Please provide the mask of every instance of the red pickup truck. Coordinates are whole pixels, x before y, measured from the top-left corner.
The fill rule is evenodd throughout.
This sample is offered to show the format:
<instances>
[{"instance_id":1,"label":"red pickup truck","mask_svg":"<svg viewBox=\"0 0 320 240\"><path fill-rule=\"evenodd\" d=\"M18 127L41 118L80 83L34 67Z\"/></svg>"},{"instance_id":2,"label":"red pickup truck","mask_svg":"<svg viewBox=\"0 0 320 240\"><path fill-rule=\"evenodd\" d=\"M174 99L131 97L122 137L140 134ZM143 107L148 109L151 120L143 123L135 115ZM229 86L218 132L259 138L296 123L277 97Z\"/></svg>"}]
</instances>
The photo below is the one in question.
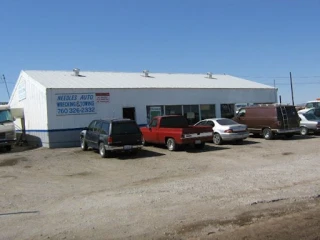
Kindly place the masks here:
<instances>
[{"instance_id":1,"label":"red pickup truck","mask_svg":"<svg viewBox=\"0 0 320 240\"><path fill-rule=\"evenodd\" d=\"M140 128L143 135L143 144L146 145L149 143L160 144L165 144L170 151L176 150L178 146L184 145L193 144L195 148L202 149L205 145L205 141L212 141L213 137L212 127L200 126L189 126L187 119L185 117L178 115L172 115L168 116L158 116L153 118L148 126Z\"/></svg>"}]
</instances>

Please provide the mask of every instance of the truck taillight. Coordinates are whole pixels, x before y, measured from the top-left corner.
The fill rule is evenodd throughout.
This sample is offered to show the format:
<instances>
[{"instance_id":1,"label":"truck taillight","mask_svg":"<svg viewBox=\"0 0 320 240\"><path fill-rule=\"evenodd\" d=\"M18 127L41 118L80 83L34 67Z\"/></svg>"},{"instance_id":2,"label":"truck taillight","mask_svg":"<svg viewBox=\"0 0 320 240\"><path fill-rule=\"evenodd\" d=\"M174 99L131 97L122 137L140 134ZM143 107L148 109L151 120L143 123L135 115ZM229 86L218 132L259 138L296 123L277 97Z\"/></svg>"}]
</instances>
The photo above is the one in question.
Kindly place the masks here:
<instances>
[{"instance_id":1,"label":"truck taillight","mask_svg":"<svg viewBox=\"0 0 320 240\"><path fill-rule=\"evenodd\" d=\"M112 144L113 140L112 137L109 136L107 140L108 144Z\"/></svg>"},{"instance_id":2,"label":"truck taillight","mask_svg":"<svg viewBox=\"0 0 320 240\"><path fill-rule=\"evenodd\" d=\"M233 130L232 129L228 129L223 132L227 133L233 133Z\"/></svg>"}]
</instances>

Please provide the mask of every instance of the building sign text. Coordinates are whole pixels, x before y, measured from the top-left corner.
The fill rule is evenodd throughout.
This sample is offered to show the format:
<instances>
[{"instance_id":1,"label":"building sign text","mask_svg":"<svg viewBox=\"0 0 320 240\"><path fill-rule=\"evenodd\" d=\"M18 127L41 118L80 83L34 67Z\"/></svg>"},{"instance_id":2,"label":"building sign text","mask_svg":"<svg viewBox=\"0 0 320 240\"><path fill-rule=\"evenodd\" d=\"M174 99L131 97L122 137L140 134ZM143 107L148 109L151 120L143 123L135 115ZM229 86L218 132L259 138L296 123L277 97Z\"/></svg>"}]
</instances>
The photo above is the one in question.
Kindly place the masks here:
<instances>
[{"instance_id":1,"label":"building sign text","mask_svg":"<svg viewBox=\"0 0 320 240\"><path fill-rule=\"evenodd\" d=\"M68 94L56 94L56 102L57 110L56 115L69 115L90 114L94 114L96 113L95 102L95 94L93 93L80 93L82 94L74 93L70 93Z\"/></svg>"}]
</instances>

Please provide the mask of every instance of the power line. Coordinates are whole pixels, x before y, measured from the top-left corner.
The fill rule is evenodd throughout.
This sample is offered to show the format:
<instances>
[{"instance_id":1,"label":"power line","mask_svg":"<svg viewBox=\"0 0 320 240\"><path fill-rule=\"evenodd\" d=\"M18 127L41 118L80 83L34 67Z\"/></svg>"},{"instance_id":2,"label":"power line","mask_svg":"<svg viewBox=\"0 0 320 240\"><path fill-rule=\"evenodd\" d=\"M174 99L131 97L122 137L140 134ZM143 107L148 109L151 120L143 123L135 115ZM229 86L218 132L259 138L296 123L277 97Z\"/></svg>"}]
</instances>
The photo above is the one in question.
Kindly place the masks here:
<instances>
[{"instance_id":1,"label":"power line","mask_svg":"<svg viewBox=\"0 0 320 240\"><path fill-rule=\"evenodd\" d=\"M6 81L5 76L3 73L2 78L5 84L8 96L9 100L10 99L10 95Z\"/></svg>"},{"instance_id":2,"label":"power line","mask_svg":"<svg viewBox=\"0 0 320 240\"><path fill-rule=\"evenodd\" d=\"M289 77L281 76L240 76L238 77L249 78L278 78L289 79ZM316 76L299 76L295 77L295 79L298 78L320 78L320 75Z\"/></svg>"}]
</instances>

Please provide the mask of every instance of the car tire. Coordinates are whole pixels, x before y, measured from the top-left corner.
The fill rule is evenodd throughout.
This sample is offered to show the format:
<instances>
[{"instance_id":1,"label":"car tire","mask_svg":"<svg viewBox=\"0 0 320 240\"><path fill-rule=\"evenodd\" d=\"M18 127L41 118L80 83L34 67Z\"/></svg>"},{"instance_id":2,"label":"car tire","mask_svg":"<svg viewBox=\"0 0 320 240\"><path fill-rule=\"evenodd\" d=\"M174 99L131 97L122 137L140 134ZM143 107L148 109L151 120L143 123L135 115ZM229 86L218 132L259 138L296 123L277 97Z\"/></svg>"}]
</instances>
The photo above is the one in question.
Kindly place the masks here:
<instances>
[{"instance_id":1,"label":"car tire","mask_svg":"<svg viewBox=\"0 0 320 240\"><path fill-rule=\"evenodd\" d=\"M217 145L221 145L222 143L222 139L219 133L215 133L213 137L213 143Z\"/></svg>"},{"instance_id":2,"label":"car tire","mask_svg":"<svg viewBox=\"0 0 320 240\"><path fill-rule=\"evenodd\" d=\"M203 149L205 147L205 143L199 143L201 144L196 144L193 146L197 149Z\"/></svg>"},{"instance_id":3,"label":"car tire","mask_svg":"<svg viewBox=\"0 0 320 240\"><path fill-rule=\"evenodd\" d=\"M273 133L271 129L270 128L266 128L264 129L263 130L263 135L264 139L269 140L273 139Z\"/></svg>"},{"instance_id":4,"label":"car tire","mask_svg":"<svg viewBox=\"0 0 320 240\"><path fill-rule=\"evenodd\" d=\"M144 146L148 146L149 144L150 143L146 142L144 138L142 138L142 145Z\"/></svg>"},{"instance_id":5,"label":"car tire","mask_svg":"<svg viewBox=\"0 0 320 240\"><path fill-rule=\"evenodd\" d=\"M304 127L301 127L300 130L300 134L304 136L308 135L309 131L308 128Z\"/></svg>"},{"instance_id":6,"label":"car tire","mask_svg":"<svg viewBox=\"0 0 320 240\"><path fill-rule=\"evenodd\" d=\"M83 137L80 139L81 143L81 149L84 151L88 150L88 146L84 137Z\"/></svg>"},{"instance_id":7,"label":"car tire","mask_svg":"<svg viewBox=\"0 0 320 240\"><path fill-rule=\"evenodd\" d=\"M103 142L100 142L99 147L99 153L102 158L104 158L108 157L109 154L108 153L106 150Z\"/></svg>"},{"instance_id":8,"label":"car tire","mask_svg":"<svg viewBox=\"0 0 320 240\"><path fill-rule=\"evenodd\" d=\"M173 138L168 138L166 142L166 145L169 151L175 151L177 148L175 141Z\"/></svg>"}]
</instances>

